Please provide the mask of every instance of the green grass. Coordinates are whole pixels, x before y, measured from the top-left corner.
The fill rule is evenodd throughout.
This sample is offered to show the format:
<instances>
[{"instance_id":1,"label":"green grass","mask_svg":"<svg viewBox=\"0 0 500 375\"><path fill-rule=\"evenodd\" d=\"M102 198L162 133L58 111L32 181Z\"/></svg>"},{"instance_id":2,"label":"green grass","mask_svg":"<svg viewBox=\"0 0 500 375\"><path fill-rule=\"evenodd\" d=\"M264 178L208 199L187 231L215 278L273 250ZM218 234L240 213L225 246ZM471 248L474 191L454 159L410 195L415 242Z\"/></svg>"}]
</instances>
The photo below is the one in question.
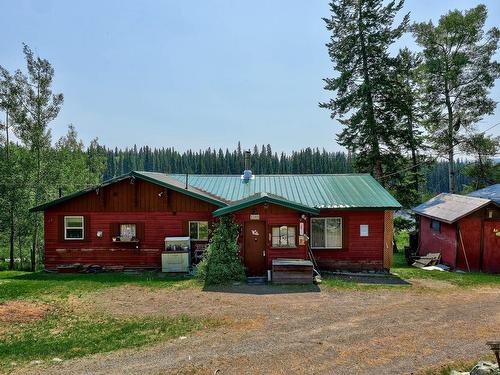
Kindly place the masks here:
<instances>
[{"instance_id":1,"label":"green grass","mask_svg":"<svg viewBox=\"0 0 500 375\"><path fill-rule=\"evenodd\" d=\"M128 275L121 273L83 274L56 274L40 272L34 273L15 271L4 271L0 273L0 303L5 301L19 299L50 300L60 298L65 298L71 295L80 296L85 293L92 292L102 289L117 286L126 285L136 285L153 288L181 288L196 287L200 285L196 279L191 277L179 276L175 277L169 276L161 277L161 275L152 272L139 275Z\"/></svg>"},{"instance_id":2,"label":"green grass","mask_svg":"<svg viewBox=\"0 0 500 375\"><path fill-rule=\"evenodd\" d=\"M407 266L404 254L404 246L408 246L408 233L404 232L400 232L396 234L396 241L399 251L399 253L394 254L393 260L393 264L391 268L391 272L395 273L405 280L412 279L431 279L445 281L459 287L494 286L500 286L500 275L494 274L475 272L466 273L458 272L429 271L420 269L415 267Z\"/></svg>"},{"instance_id":3,"label":"green grass","mask_svg":"<svg viewBox=\"0 0 500 375\"><path fill-rule=\"evenodd\" d=\"M405 259L404 252L404 247L409 245L409 237L407 232L401 231L396 234L396 241L399 252L394 254L392 263L391 272L396 274L403 280L407 281L411 279L430 279L444 281L456 286L465 288L469 287L490 286L500 286L500 275L475 272L468 273L456 272L430 271L408 266ZM374 284L364 284L360 283L355 280L347 280L332 276L324 276L322 286L339 289L366 290L382 288L404 288L408 285L388 284L384 284L382 278L380 283Z\"/></svg>"},{"instance_id":4,"label":"green grass","mask_svg":"<svg viewBox=\"0 0 500 375\"><path fill-rule=\"evenodd\" d=\"M154 273L147 273L139 275L128 275L121 273L83 274L54 274L41 272L31 273L16 271L0 271L0 304L10 301L21 300L43 304L49 310L40 320L23 323L2 324L0 331L0 372L23 366L34 360L42 360L49 364L54 357L66 359L102 352L107 352L122 348L133 348L185 335L191 332L220 324L219 321L186 316L158 318L140 316L129 318L117 318L105 315L90 314L71 307L67 297L80 298L103 289L127 285L143 286L149 288L181 288L202 287L195 278L182 276L172 277Z\"/></svg>"},{"instance_id":5,"label":"green grass","mask_svg":"<svg viewBox=\"0 0 500 375\"><path fill-rule=\"evenodd\" d=\"M38 360L50 363L53 358L67 359L125 348L132 348L154 343L186 335L191 332L218 325L219 321L183 316L163 319L145 317L128 319L119 319L105 316L79 315L60 309L51 312L43 319L35 322L19 324L11 324L7 333L0 334L0 371L9 371L16 367L25 365L31 361Z\"/></svg>"}]
</instances>

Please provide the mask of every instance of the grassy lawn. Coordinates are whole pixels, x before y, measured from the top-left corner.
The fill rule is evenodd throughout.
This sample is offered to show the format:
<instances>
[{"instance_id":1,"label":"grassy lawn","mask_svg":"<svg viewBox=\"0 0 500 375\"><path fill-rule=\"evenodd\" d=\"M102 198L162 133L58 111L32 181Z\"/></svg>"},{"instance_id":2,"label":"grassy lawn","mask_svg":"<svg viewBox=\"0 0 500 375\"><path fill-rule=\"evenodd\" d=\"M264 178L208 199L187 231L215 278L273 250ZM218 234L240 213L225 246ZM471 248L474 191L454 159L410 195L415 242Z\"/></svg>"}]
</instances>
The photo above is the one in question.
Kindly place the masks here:
<instances>
[{"instance_id":1,"label":"grassy lawn","mask_svg":"<svg viewBox=\"0 0 500 375\"><path fill-rule=\"evenodd\" d=\"M419 279L431 279L445 281L459 287L497 286L500 286L500 275L475 272L468 273L456 272L432 271L424 270L406 265L404 253L404 247L408 245L409 241L409 237L407 232L400 232L396 234L396 241L399 252L394 254L391 272L398 275L402 280ZM363 284L355 280L348 280L333 276L326 275L323 279L322 285L328 287L342 289L364 290L368 289L387 288L405 288L409 285L399 284L393 284L381 282L374 284Z\"/></svg>"},{"instance_id":2,"label":"grassy lawn","mask_svg":"<svg viewBox=\"0 0 500 375\"><path fill-rule=\"evenodd\" d=\"M423 270L415 267L407 266L404 254L404 246L408 246L408 234L405 232L401 232L396 234L396 240L399 251L399 253L394 254L393 261L393 266L391 267L391 271L406 280L413 279L434 279L448 282L459 287L473 287L485 285L500 286L500 275L496 274L492 274L475 272L466 273L458 272L433 271Z\"/></svg>"},{"instance_id":3,"label":"grassy lawn","mask_svg":"<svg viewBox=\"0 0 500 375\"><path fill-rule=\"evenodd\" d=\"M36 360L50 363L53 358L66 359L119 349L136 347L182 336L195 331L219 325L219 321L186 316L157 318L146 317L118 318L81 311L73 304L69 303L69 297L78 301L83 295L103 289L126 285L136 285L153 288L180 288L201 287L196 279L185 277L162 277L152 273L140 275L127 275L119 273L99 274L59 274L12 272L0 272L0 308L7 308L18 303L23 303L21 311L17 313L21 319L17 320L14 313L13 319L7 318L0 322L0 372L8 371ZM35 310L43 307L42 313L35 319L23 319L23 314L32 306Z\"/></svg>"},{"instance_id":4,"label":"grassy lawn","mask_svg":"<svg viewBox=\"0 0 500 375\"><path fill-rule=\"evenodd\" d=\"M155 273L147 273L139 275L129 275L121 273L79 274L56 274L40 272L34 273L15 271L2 271L0 274L0 303L8 300L21 299L50 300L56 298L65 298L71 295L79 296L85 293L92 292L97 290L126 284L143 286L153 288L181 288L196 287L200 285L196 278L182 276L174 277L171 276L165 277Z\"/></svg>"}]
</instances>

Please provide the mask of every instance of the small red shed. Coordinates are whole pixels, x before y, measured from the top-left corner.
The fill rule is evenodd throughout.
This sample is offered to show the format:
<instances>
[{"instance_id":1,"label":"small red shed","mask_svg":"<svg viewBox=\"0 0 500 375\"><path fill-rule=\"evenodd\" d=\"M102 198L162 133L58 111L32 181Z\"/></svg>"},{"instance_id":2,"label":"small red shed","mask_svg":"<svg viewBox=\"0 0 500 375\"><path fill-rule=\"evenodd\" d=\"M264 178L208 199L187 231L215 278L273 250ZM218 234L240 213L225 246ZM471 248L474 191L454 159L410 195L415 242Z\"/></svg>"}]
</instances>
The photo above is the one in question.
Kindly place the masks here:
<instances>
[{"instance_id":1,"label":"small red shed","mask_svg":"<svg viewBox=\"0 0 500 375\"><path fill-rule=\"evenodd\" d=\"M443 193L412 209L419 217L419 245L418 254L423 255L430 253L441 253L442 262L451 268L466 271L500 272L500 208L494 200L468 196Z\"/></svg>"},{"instance_id":2,"label":"small red shed","mask_svg":"<svg viewBox=\"0 0 500 375\"><path fill-rule=\"evenodd\" d=\"M230 214L241 226L239 240L241 257L250 276L265 275L273 260L282 258L307 259L311 249L321 269L381 270L390 268L392 253L392 212L401 206L372 176L365 174L327 175L254 175L247 169L243 175L172 175L150 172L133 172L113 179L93 188L81 191L34 208L44 212L45 226L45 268L52 269L75 263L96 265L159 269L161 265L161 255L168 247L165 243L167 237L189 237L192 260L198 259L208 244L211 224L221 216Z\"/></svg>"}]
</instances>

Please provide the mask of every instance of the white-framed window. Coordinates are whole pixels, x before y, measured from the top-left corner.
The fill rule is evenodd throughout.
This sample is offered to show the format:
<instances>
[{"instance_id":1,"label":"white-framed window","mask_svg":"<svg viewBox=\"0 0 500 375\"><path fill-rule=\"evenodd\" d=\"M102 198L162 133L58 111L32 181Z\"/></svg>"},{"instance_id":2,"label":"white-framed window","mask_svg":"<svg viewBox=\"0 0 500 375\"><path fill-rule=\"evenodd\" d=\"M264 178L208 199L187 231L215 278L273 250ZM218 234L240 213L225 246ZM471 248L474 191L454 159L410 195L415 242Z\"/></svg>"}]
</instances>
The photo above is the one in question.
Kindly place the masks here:
<instances>
[{"instance_id":1,"label":"white-framed window","mask_svg":"<svg viewBox=\"0 0 500 375\"><path fill-rule=\"evenodd\" d=\"M208 221L190 221L189 224L189 235L192 241L193 240L197 240L204 241L208 240Z\"/></svg>"},{"instance_id":2,"label":"white-framed window","mask_svg":"<svg viewBox=\"0 0 500 375\"><path fill-rule=\"evenodd\" d=\"M360 237L368 237L369 235L369 225L365 224L361 224L360 227Z\"/></svg>"},{"instance_id":3,"label":"white-framed window","mask_svg":"<svg viewBox=\"0 0 500 375\"><path fill-rule=\"evenodd\" d=\"M329 217L327 218L311 218L311 247L318 249L324 248L327 249L338 249L342 248L342 217Z\"/></svg>"},{"instance_id":4,"label":"white-framed window","mask_svg":"<svg viewBox=\"0 0 500 375\"><path fill-rule=\"evenodd\" d=\"M271 231L272 235L272 247L282 247L289 248L296 247L296 228L293 226L288 226L284 225L282 226L274 226Z\"/></svg>"},{"instance_id":5,"label":"white-framed window","mask_svg":"<svg viewBox=\"0 0 500 375\"><path fill-rule=\"evenodd\" d=\"M129 241L136 238L136 224L120 224L120 240L125 241Z\"/></svg>"},{"instance_id":6,"label":"white-framed window","mask_svg":"<svg viewBox=\"0 0 500 375\"><path fill-rule=\"evenodd\" d=\"M64 240L84 240L84 216L64 216Z\"/></svg>"}]
</instances>

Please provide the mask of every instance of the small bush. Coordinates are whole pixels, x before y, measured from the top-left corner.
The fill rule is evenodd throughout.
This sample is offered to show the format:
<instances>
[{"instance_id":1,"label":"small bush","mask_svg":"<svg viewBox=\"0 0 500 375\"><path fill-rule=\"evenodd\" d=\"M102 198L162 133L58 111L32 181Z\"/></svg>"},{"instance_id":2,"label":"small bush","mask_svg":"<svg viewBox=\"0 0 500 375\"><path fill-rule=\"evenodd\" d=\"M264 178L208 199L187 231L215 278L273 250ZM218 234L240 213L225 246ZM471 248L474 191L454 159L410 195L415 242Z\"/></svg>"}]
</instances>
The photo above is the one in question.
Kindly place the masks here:
<instances>
[{"instance_id":1,"label":"small bush","mask_svg":"<svg viewBox=\"0 0 500 375\"><path fill-rule=\"evenodd\" d=\"M219 284L226 283L230 281L239 281L245 279L245 271L238 254L239 250L237 242L239 227L230 217L222 217L219 222L215 224L211 239L204 258L199 264L197 268L199 278L207 284Z\"/></svg>"}]
</instances>

